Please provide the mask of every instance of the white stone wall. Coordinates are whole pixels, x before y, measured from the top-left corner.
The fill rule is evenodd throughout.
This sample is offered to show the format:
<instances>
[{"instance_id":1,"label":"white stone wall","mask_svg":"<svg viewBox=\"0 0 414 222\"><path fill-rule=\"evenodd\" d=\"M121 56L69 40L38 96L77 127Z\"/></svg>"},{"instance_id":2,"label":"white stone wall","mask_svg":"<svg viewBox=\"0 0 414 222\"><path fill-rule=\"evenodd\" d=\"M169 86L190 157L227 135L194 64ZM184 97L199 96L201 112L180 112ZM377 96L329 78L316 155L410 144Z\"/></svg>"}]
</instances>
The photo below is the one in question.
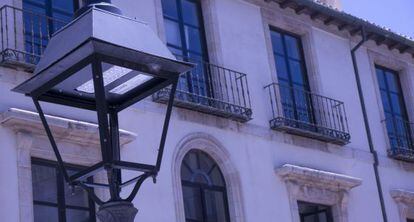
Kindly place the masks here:
<instances>
[{"instance_id":1,"label":"white stone wall","mask_svg":"<svg viewBox=\"0 0 414 222\"><path fill-rule=\"evenodd\" d=\"M230 211L232 222L280 221L287 222L295 221L290 192L284 179L275 173L275 169L290 164L348 176L362 181L361 185L348 190L346 209L342 209L346 214L348 222L375 222L382 221L380 206L373 170L373 158L369 151L352 65L350 50L360 40L349 37L346 33L310 20L306 15L298 16L288 9L283 11L274 3L267 3L261 0L202 0L208 39L211 60L222 66L248 74L254 119L244 124L193 111L175 108L171 121L162 168L156 186L149 180L145 182L134 203L139 210L137 221L149 221L158 222L173 221L182 222L183 211L177 162L189 147L204 150L218 162L225 176L229 191ZM302 35L305 54L312 90L320 94L345 102L352 143L345 146L339 146L275 131L269 130L270 106L263 86L276 79L268 30L269 25ZM400 221L402 212L414 212L401 210L401 206L414 206L410 204L402 205L391 196L392 190L414 191L414 165L390 159L386 155L388 144L385 130L381 122L384 116L375 77L374 62L396 69L404 75L404 94L410 114L414 109L414 64L411 57L389 51L369 41L357 53L358 61L374 144L379 154L380 165L379 169L389 221ZM121 113L120 127L137 135L136 139L123 148L122 155L125 160L154 164L166 105L155 103L148 99ZM0 213L3 221L31 221L21 211L22 203L19 182L28 179L19 177L20 132L2 124L0 128L0 200L5 204L0 204ZM163 40L164 31L160 0L114 0L115 4L119 5L127 16L146 21ZM4 112L13 107L33 111L34 107L29 99L11 92L9 90L31 75L22 71L0 67L0 112ZM44 109L48 114L91 122L96 122L95 113L46 104ZM63 149L75 149L77 145L62 143ZM51 149L46 141L35 143L45 149ZM125 179L134 175L127 173ZM86 145L82 149L92 149Z\"/></svg>"}]
</instances>

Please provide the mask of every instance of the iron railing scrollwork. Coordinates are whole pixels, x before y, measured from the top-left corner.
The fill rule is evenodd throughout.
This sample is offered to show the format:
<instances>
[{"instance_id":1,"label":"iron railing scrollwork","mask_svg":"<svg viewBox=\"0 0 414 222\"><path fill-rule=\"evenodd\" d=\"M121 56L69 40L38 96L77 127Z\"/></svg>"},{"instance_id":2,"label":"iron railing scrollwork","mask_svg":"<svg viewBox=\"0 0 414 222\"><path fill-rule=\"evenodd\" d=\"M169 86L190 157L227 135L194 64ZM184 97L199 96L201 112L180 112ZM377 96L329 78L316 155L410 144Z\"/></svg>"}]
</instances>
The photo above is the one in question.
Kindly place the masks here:
<instances>
[{"instance_id":1,"label":"iron railing scrollwork","mask_svg":"<svg viewBox=\"0 0 414 222\"><path fill-rule=\"evenodd\" d=\"M33 69L43 54L46 47L53 33L63 27L67 22L44 15L44 14L21 9L6 5L0 8L1 58L0 62L4 65L17 65L22 66L28 69Z\"/></svg>"},{"instance_id":2,"label":"iron railing scrollwork","mask_svg":"<svg viewBox=\"0 0 414 222\"><path fill-rule=\"evenodd\" d=\"M413 142L414 137L413 130L414 124L402 118L398 117L390 117L382 121L385 125L387 131L390 147L388 150L388 155L394 158L406 161L414 162L414 140Z\"/></svg>"},{"instance_id":3,"label":"iron railing scrollwork","mask_svg":"<svg viewBox=\"0 0 414 222\"><path fill-rule=\"evenodd\" d=\"M175 99L175 105L181 107L187 108L231 119L242 122L245 122L251 119L252 112L250 96L247 78L246 74L242 73L216 65L207 62L188 59L178 58L198 65L190 72L182 74L178 86ZM154 100L162 102L168 94L170 88L166 88L154 95Z\"/></svg>"},{"instance_id":4,"label":"iron railing scrollwork","mask_svg":"<svg viewBox=\"0 0 414 222\"><path fill-rule=\"evenodd\" d=\"M303 89L277 83L273 83L264 87L268 92L270 100L272 115L270 122L271 129L285 131L317 139L342 145L349 143L350 137L348 123L344 103L340 101L312 93Z\"/></svg>"}]
</instances>

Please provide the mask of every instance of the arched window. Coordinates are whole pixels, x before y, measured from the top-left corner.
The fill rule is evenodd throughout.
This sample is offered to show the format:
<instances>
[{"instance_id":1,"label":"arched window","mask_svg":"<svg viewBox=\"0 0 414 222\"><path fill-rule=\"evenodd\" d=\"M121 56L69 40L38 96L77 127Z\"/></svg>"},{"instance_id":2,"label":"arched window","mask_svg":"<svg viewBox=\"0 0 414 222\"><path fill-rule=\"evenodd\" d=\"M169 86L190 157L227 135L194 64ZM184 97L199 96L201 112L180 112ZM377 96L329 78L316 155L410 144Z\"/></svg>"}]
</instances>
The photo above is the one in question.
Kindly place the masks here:
<instances>
[{"instance_id":1,"label":"arched window","mask_svg":"<svg viewBox=\"0 0 414 222\"><path fill-rule=\"evenodd\" d=\"M202 151L192 150L186 154L181 166L181 176L183 192L185 212L186 222L230 222L229 215L225 181L219 168L212 158Z\"/></svg>"}]
</instances>

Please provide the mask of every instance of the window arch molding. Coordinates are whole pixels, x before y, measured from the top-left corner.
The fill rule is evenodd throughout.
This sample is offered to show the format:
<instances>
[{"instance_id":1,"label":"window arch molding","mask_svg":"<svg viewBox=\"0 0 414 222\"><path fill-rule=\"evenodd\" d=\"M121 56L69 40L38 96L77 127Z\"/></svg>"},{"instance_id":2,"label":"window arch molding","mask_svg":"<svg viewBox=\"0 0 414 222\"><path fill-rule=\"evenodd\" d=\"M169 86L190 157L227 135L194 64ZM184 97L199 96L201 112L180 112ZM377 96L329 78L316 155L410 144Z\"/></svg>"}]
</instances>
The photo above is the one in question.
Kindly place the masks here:
<instances>
[{"instance_id":1,"label":"window arch molding","mask_svg":"<svg viewBox=\"0 0 414 222\"><path fill-rule=\"evenodd\" d=\"M172 172L173 190L175 203L176 217L176 222L185 222L185 217L184 204L181 180L181 165L187 153L193 150L197 150L202 151L209 155L216 163L219 167L223 175L226 185L230 218L231 222L244 222L245 220L243 202L241 192L241 182L239 174L230 157L230 153L223 147L219 141L209 134L201 133L193 133L186 136L179 142L174 151L172 165Z\"/></svg>"}]
</instances>

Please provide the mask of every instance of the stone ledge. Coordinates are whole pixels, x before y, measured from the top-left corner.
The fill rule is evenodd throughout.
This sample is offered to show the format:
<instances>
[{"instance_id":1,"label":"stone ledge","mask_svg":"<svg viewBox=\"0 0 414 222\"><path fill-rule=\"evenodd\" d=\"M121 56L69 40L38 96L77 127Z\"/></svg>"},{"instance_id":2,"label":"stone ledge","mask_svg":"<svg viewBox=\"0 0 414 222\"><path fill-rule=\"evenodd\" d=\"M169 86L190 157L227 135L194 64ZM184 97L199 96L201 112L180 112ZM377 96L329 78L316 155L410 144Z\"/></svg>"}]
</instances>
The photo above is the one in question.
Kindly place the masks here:
<instances>
[{"instance_id":1,"label":"stone ledge","mask_svg":"<svg viewBox=\"0 0 414 222\"><path fill-rule=\"evenodd\" d=\"M80 121L66 118L48 115L45 115L54 136L57 141L62 141L84 145L100 145L99 138L99 130L97 124ZM10 128L16 132L25 132L40 136L46 136L44 128L37 113L35 112L15 108L11 108L0 115L0 122L2 126ZM129 143L136 139L136 134L128 131L120 130L120 142L122 146Z\"/></svg>"},{"instance_id":2,"label":"stone ledge","mask_svg":"<svg viewBox=\"0 0 414 222\"><path fill-rule=\"evenodd\" d=\"M286 164L281 167L274 170L284 181L293 181L300 184L305 184L311 186L322 187L331 189L336 190L349 190L353 188L362 184L362 180L361 179L345 175L324 171L294 165Z\"/></svg>"},{"instance_id":3,"label":"stone ledge","mask_svg":"<svg viewBox=\"0 0 414 222\"><path fill-rule=\"evenodd\" d=\"M412 191L405 190L399 189L395 189L390 191L391 197L397 202L408 204L414 205L414 192Z\"/></svg>"}]
</instances>

